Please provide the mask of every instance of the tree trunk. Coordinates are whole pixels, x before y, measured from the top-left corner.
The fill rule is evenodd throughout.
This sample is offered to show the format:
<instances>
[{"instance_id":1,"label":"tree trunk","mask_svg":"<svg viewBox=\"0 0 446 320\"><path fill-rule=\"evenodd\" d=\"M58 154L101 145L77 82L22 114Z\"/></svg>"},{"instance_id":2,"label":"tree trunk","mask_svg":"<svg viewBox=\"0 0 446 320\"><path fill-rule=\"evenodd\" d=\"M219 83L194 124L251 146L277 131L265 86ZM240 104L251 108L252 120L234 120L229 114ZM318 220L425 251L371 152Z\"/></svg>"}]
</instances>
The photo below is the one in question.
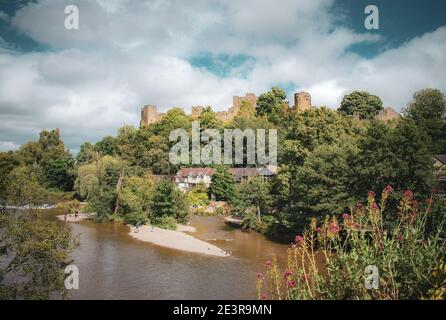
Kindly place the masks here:
<instances>
[{"instance_id":1,"label":"tree trunk","mask_svg":"<svg viewBox=\"0 0 446 320\"><path fill-rule=\"evenodd\" d=\"M115 207L114 214L117 215L119 208L119 194L122 184L122 183L124 176L124 169L122 169L120 173L116 188L116 196Z\"/></svg>"}]
</instances>

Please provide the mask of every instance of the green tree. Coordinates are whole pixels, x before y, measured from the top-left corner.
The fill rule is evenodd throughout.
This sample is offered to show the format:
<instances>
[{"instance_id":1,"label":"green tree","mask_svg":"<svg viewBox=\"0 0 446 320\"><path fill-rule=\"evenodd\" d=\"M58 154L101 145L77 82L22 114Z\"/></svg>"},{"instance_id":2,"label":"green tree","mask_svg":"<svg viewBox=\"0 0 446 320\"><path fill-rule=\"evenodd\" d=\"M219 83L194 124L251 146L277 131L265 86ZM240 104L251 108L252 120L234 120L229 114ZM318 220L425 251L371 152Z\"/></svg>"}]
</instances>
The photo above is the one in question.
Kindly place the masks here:
<instances>
[{"instance_id":1,"label":"green tree","mask_svg":"<svg viewBox=\"0 0 446 320\"><path fill-rule=\"evenodd\" d=\"M35 172L32 168L27 166L22 165L16 167L10 172L7 180L6 197L7 203L11 205L28 205L32 206L36 205L38 200L41 195L43 190L38 180L38 178Z\"/></svg>"},{"instance_id":2,"label":"green tree","mask_svg":"<svg viewBox=\"0 0 446 320\"><path fill-rule=\"evenodd\" d=\"M111 136L106 136L95 144L94 149L104 155L115 156L117 152L117 142L115 138Z\"/></svg>"},{"instance_id":3,"label":"green tree","mask_svg":"<svg viewBox=\"0 0 446 320\"><path fill-rule=\"evenodd\" d=\"M446 125L444 121L444 118L446 114L446 99L443 93L437 89L424 89L417 92L413 95L413 99L404 110L405 116L415 121L415 122L421 129L425 131L428 136L430 149L432 153L446 153Z\"/></svg>"},{"instance_id":4,"label":"green tree","mask_svg":"<svg viewBox=\"0 0 446 320\"><path fill-rule=\"evenodd\" d=\"M267 214L273 202L273 199L271 195L271 187L269 182L264 180L260 177L255 177L243 182L237 186L236 190L236 194L234 202L235 207L239 209L243 215L250 212L250 209L253 208L256 214L258 222L261 222L261 214Z\"/></svg>"},{"instance_id":5,"label":"green tree","mask_svg":"<svg viewBox=\"0 0 446 320\"><path fill-rule=\"evenodd\" d=\"M199 184L193 188L188 194L188 200L190 205L193 206L198 206L198 207L202 206L206 206L209 204L209 200L207 190L207 188L205 184Z\"/></svg>"},{"instance_id":6,"label":"green tree","mask_svg":"<svg viewBox=\"0 0 446 320\"><path fill-rule=\"evenodd\" d=\"M150 170L155 174L172 174L178 169L169 162L169 150L168 139L158 134L153 134L153 127L144 127L137 129L130 126L125 126L119 130L117 141L117 147L119 156L131 166L136 166Z\"/></svg>"},{"instance_id":7,"label":"green tree","mask_svg":"<svg viewBox=\"0 0 446 320\"><path fill-rule=\"evenodd\" d=\"M353 196L350 189L351 170L349 157L353 156L357 151L353 145L320 145L307 157L303 166L298 169L296 177L297 182L296 185L299 206L309 217L312 215L341 214L349 204L354 203Z\"/></svg>"},{"instance_id":8,"label":"green tree","mask_svg":"<svg viewBox=\"0 0 446 320\"><path fill-rule=\"evenodd\" d=\"M76 157L76 160L78 165L82 165L93 161L95 154L95 149L92 143L87 141L83 143L80 147L80 149Z\"/></svg>"},{"instance_id":9,"label":"green tree","mask_svg":"<svg viewBox=\"0 0 446 320\"><path fill-rule=\"evenodd\" d=\"M0 299L48 299L56 294L65 296L64 277L64 268L69 262L70 253L78 243L71 236L71 228L58 226L56 223L42 222L37 215L34 219L26 211L20 214L8 212L0 208ZM30 166L20 165L15 167L9 172L7 182L6 199L9 204L18 205L28 204L32 207L41 193L41 188L36 174Z\"/></svg>"},{"instance_id":10,"label":"green tree","mask_svg":"<svg viewBox=\"0 0 446 320\"><path fill-rule=\"evenodd\" d=\"M118 196L118 204L119 208L118 213L126 218L127 221L129 218L134 222L139 220L142 224L143 220L147 220L151 203L151 198L154 186L152 179L148 176L143 177L133 176L124 178L124 185Z\"/></svg>"},{"instance_id":11,"label":"green tree","mask_svg":"<svg viewBox=\"0 0 446 320\"><path fill-rule=\"evenodd\" d=\"M222 120L218 119L218 118L216 114L212 109L212 108L208 106L208 107L204 108L204 109L200 115L200 130L211 129L215 129L220 130L223 126Z\"/></svg>"},{"instance_id":12,"label":"green tree","mask_svg":"<svg viewBox=\"0 0 446 320\"><path fill-rule=\"evenodd\" d=\"M69 263L70 254L77 245L77 241L72 238L70 228L60 226L55 223L43 222L39 220L34 221L31 219L14 217L4 211L0 216L0 257L2 261L0 269L0 299L49 299L56 294L66 297L67 292L64 285L65 274L64 269ZM10 282L11 275L18 281ZM18 202L26 201L28 199L24 198Z\"/></svg>"},{"instance_id":13,"label":"green tree","mask_svg":"<svg viewBox=\"0 0 446 320\"><path fill-rule=\"evenodd\" d=\"M377 96L369 93L365 91L355 91L345 96L344 97L339 108L339 112L345 115L358 115L362 119L371 119L375 117L383 108L383 104L381 99Z\"/></svg>"},{"instance_id":14,"label":"green tree","mask_svg":"<svg viewBox=\"0 0 446 320\"><path fill-rule=\"evenodd\" d=\"M179 190L173 182L169 181L160 181L156 186L153 195L152 201L150 206L152 215L152 223L156 223L162 219L166 217L174 218L177 221L181 223L186 221L188 213L188 207L187 196Z\"/></svg>"},{"instance_id":15,"label":"green tree","mask_svg":"<svg viewBox=\"0 0 446 320\"><path fill-rule=\"evenodd\" d=\"M5 153L0 152L0 206L6 204L7 191L9 180L9 175L12 170L16 167L20 165L20 161L17 156L17 153L10 151Z\"/></svg>"},{"instance_id":16,"label":"green tree","mask_svg":"<svg viewBox=\"0 0 446 320\"><path fill-rule=\"evenodd\" d=\"M261 116L267 116L269 120L273 122L273 123L277 123L279 119L286 97L286 93L282 89L277 87L273 87L269 92L264 93L259 96L257 103L257 114Z\"/></svg>"},{"instance_id":17,"label":"green tree","mask_svg":"<svg viewBox=\"0 0 446 320\"><path fill-rule=\"evenodd\" d=\"M404 119L399 121L395 128L391 128L382 123L376 122L371 125L366 136L360 141L359 146L360 151L357 158L353 162L351 166L354 170L352 176L354 184L358 199L363 194L365 190L379 191L389 184L393 186L397 192L401 192L407 189L412 189L415 193L426 196L430 194L433 183L433 161L428 148L427 137L425 133L410 119Z\"/></svg>"},{"instance_id":18,"label":"green tree","mask_svg":"<svg viewBox=\"0 0 446 320\"><path fill-rule=\"evenodd\" d=\"M211 183L208 192L211 198L213 194L217 201L226 201L230 202L233 200L235 193L235 183L234 178L227 168L223 166L218 166L216 170L211 179Z\"/></svg>"}]
</instances>

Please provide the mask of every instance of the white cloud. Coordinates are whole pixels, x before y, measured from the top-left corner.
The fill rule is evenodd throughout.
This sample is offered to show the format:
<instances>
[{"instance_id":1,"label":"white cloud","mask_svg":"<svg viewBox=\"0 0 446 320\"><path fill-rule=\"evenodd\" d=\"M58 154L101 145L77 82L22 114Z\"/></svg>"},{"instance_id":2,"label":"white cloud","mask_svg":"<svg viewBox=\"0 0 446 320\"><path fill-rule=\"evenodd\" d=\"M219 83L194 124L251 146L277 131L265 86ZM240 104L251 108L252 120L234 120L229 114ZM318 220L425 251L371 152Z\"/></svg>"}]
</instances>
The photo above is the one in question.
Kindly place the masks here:
<instances>
[{"instance_id":1,"label":"white cloud","mask_svg":"<svg viewBox=\"0 0 446 320\"><path fill-rule=\"evenodd\" d=\"M445 90L446 28L441 28L368 60L347 51L353 45L368 42L380 43L382 39L379 35L367 33L359 34L337 24L343 16L333 11L333 0L297 1L291 0L281 1L279 6L275 1L192 1L168 0L158 1L99 0L57 1L43 0L36 4L30 4L18 11L11 21L12 27L50 48L48 52L28 53L0 50L0 112L2 120L0 139L18 144L28 141L43 128L60 127L68 145L76 150L85 139L95 141L107 134L114 134L122 124L138 125L140 108L145 104L157 104L161 111L173 106L212 105L218 110L226 109L231 103L232 96L250 92L262 93L276 83L295 83L297 91L308 90L312 95L314 104L337 107L344 94L356 89L369 91L380 96L386 104L399 109L407 103L413 92L424 87L432 86ZM225 77L220 77L202 68L193 67L186 59L204 52L219 54L247 55L252 58ZM65 31L63 9L66 4L78 4L80 11L80 31ZM6 44L0 41L0 47L6 48Z\"/></svg>"},{"instance_id":2,"label":"white cloud","mask_svg":"<svg viewBox=\"0 0 446 320\"><path fill-rule=\"evenodd\" d=\"M14 143L15 142L7 141L0 141L0 151L8 151L17 150L20 146Z\"/></svg>"}]
</instances>

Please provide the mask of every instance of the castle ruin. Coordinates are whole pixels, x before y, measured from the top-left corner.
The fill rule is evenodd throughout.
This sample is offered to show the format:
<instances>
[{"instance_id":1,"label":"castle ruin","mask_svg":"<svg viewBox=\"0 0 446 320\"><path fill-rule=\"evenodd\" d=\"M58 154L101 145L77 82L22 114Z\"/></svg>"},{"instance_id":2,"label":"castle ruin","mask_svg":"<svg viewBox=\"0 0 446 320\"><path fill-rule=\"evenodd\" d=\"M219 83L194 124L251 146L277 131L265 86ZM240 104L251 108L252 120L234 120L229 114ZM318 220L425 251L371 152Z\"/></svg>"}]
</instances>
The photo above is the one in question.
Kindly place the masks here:
<instances>
[{"instance_id":1,"label":"castle ruin","mask_svg":"<svg viewBox=\"0 0 446 320\"><path fill-rule=\"evenodd\" d=\"M232 106L226 111L222 111L216 112L217 118L223 122L226 122L234 118L239 112L244 102L249 102L252 106L257 107L257 96L253 93L246 93L245 96L233 96ZM299 92L294 94L294 106L290 106L288 101L284 101L283 106L283 112L302 112L312 109L311 96L308 92ZM152 105L147 105L142 108L140 125L143 126L158 122L167 114L165 113L159 113L156 106ZM392 108L388 107L380 111L376 118L381 121L388 122L400 118L400 114ZM191 111L191 116L193 120L198 120L206 107L201 106L192 106Z\"/></svg>"},{"instance_id":2,"label":"castle ruin","mask_svg":"<svg viewBox=\"0 0 446 320\"><path fill-rule=\"evenodd\" d=\"M311 109L312 105L311 104L311 96L309 93L305 92L298 92L300 93L295 93L294 96L295 103L294 108L297 112L302 112Z\"/></svg>"},{"instance_id":3,"label":"castle ruin","mask_svg":"<svg viewBox=\"0 0 446 320\"><path fill-rule=\"evenodd\" d=\"M243 101L246 101L252 105L256 107L257 105L257 96L253 93L246 93L245 96L233 96L233 101L232 106L226 111L222 111L216 112L217 118L224 122L228 121L235 117L238 113L242 105ZM158 122L165 116L165 113L161 113L157 112L157 107L153 105L147 105L142 108L140 125L143 126ZM191 111L191 116L193 120L198 120L205 107L201 106L192 106Z\"/></svg>"}]
</instances>

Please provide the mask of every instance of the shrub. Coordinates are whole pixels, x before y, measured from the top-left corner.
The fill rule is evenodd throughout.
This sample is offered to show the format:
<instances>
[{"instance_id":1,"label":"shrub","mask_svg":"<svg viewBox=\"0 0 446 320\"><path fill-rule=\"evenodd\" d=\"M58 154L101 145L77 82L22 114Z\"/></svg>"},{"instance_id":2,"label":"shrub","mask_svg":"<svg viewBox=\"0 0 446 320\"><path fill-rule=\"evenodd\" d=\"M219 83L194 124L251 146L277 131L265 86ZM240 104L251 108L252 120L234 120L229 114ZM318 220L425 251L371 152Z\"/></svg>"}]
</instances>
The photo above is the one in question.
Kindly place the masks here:
<instances>
[{"instance_id":1,"label":"shrub","mask_svg":"<svg viewBox=\"0 0 446 320\"><path fill-rule=\"evenodd\" d=\"M147 215L142 211L135 211L125 215L124 220L127 224L129 224L133 226L138 226L146 224L148 220Z\"/></svg>"},{"instance_id":2,"label":"shrub","mask_svg":"<svg viewBox=\"0 0 446 320\"><path fill-rule=\"evenodd\" d=\"M257 287L259 298L284 299L417 299L434 294L431 289L436 293L441 292L441 288L435 287L429 277L439 266L444 257L445 241L440 235L444 230L446 218L444 214L434 230L426 236L425 229L427 220L431 212L431 205L423 209L414 198L411 190L406 191L400 200L395 223L383 226L382 214L386 206L387 198L393 189L389 186L382 193L379 205L373 192L369 192L367 206L358 205L350 214L343 214L341 219L327 216L321 224L314 218L302 235L296 236L295 242L289 250L287 267L283 273L274 258L266 263L266 276L257 273ZM367 278L366 268L376 268L379 273L378 289L366 289L365 282Z\"/></svg>"},{"instance_id":3,"label":"shrub","mask_svg":"<svg viewBox=\"0 0 446 320\"><path fill-rule=\"evenodd\" d=\"M172 230L176 230L177 226L176 225L177 222L176 222L175 218L168 216L160 216L162 217L157 217L152 219L151 224L152 222L152 225L165 229Z\"/></svg>"}]
</instances>

